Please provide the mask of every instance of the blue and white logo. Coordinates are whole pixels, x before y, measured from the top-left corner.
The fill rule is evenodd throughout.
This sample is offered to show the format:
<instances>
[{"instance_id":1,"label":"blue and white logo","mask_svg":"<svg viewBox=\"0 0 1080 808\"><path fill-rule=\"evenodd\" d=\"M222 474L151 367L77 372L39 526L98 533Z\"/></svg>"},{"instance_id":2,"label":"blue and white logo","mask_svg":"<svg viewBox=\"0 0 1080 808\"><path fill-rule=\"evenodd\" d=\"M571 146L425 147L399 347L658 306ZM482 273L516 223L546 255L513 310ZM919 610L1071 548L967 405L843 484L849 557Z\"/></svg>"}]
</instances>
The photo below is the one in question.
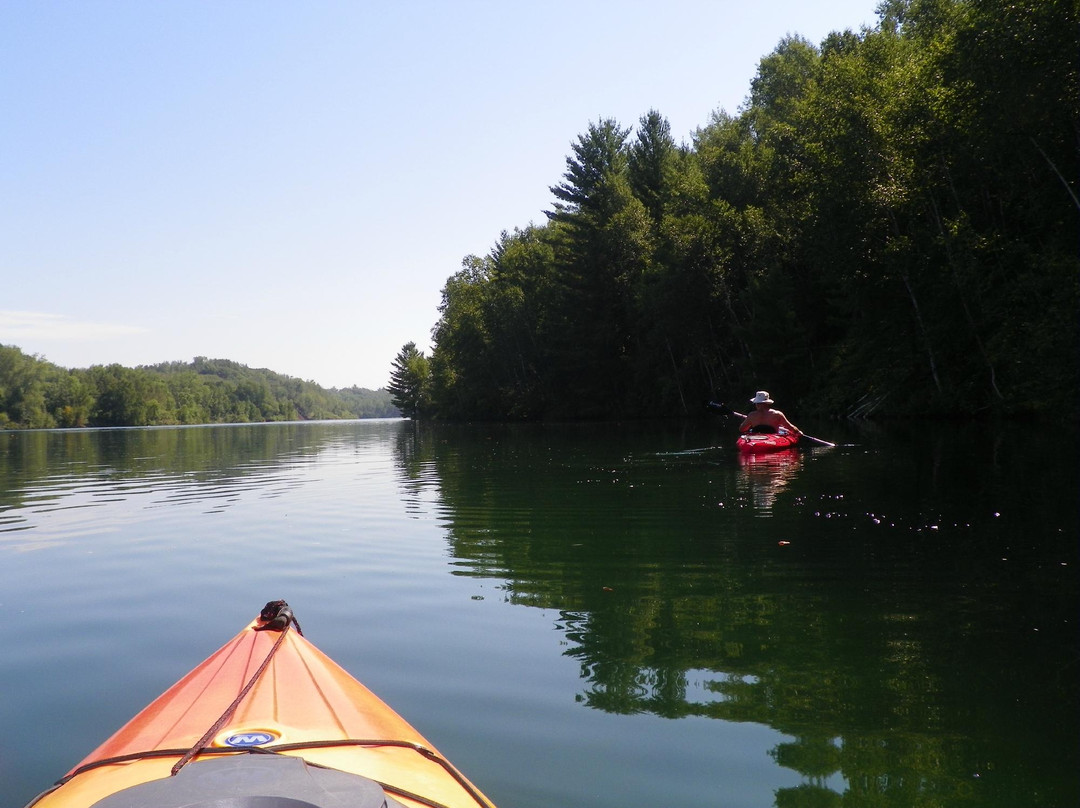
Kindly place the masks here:
<instances>
[{"instance_id":1,"label":"blue and white logo","mask_svg":"<svg viewBox=\"0 0 1080 808\"><path fill-rule=\"evenodd\" d=\"M276 740L276 737L271 733L259 731L236 733L225 738L224 743L230 747L243 748L256 747L264 745Z\"/></svg>"}]
</instances>

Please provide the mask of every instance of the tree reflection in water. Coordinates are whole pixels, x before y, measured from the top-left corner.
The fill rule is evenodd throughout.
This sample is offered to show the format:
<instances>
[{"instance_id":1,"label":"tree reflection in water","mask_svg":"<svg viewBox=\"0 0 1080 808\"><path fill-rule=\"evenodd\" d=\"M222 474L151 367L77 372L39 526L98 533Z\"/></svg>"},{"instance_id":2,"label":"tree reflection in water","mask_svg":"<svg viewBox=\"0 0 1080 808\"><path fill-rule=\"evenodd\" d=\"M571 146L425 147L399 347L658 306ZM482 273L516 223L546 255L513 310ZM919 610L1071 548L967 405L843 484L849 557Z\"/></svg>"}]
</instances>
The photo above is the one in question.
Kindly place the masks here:
<instances>
[{"instance_id":1,"label":"tree reflection in water","mask_svg":"<svg viewBox=\"0 0 1080 808\"><path fill-rule=\"evenodd\" d=\"M1052 475L1044 457L1033 467L1021 456L1004 465L1001 445L936 434L901 436L890 451L832 450L737 459L726 449L665 452L678 442L665 436L645 439L588 428L444 430L402 436L402 485L413 501L424 502L435 485L439 519L446 525L456 575L499 579L506 602L555 610L584 684L577 702L613 714L649 713L670 718L697 716L767 725L789 737L771 752L776 764L802 774L802 785L776 791L776 806L995 806L1068 804L1075 794L1076 727L1075 644L1076 582L1067 565L1074 556L1075 512L1044 507L1065 498L1076 477ZM997 517L1004 510L1023 518L1035 490L1041 491L1039 518L1007 525ZM1020 552L1043 561L1009 568ZM1028 471L1001 476L1011 466ZM1037 538L1023 545L1024 529ZM830 509L805 506L828 501Z\"/></svg>"}]
</instances>

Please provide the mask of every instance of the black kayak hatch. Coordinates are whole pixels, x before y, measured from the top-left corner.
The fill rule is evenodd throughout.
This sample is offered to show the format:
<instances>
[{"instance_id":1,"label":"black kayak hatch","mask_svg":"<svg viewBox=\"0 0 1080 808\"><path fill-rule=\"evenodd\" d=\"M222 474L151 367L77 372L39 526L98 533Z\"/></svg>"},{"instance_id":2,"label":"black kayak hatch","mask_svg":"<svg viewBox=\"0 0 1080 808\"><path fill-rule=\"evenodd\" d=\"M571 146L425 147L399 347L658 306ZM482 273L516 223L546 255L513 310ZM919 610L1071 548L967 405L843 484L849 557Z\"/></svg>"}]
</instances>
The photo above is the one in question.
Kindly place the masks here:
<instances>
[{"instance_id":1,"label":"black kayak hatch","mask_svg":"<svg viewBox=\"0 0 1080 808\"><path fill-rule=\"evenodd\" d=\"M337 770L308 765L303 759L284 755L242 754L193 763L173 776L136 785L99 800L91 808L405 808L399 802L387 796L382 787L373 780Z\"/></svg>"}]
</instances>

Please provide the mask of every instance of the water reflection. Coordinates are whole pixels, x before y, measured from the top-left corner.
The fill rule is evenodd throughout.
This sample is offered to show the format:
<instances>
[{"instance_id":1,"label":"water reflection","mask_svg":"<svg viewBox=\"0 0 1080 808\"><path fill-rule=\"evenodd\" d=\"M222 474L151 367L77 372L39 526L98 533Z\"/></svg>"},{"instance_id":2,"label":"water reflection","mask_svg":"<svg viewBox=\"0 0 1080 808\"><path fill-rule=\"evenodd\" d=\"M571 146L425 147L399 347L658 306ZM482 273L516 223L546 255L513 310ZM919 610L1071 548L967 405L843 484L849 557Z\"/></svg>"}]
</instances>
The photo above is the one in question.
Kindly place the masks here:
<instances>
[{"instance_id":1,"label":"water reflection","mask_svg":"<svg viewBox=\"0 0 1080 808\"><path fill-rule=\"evenodd\" d=\"M1000 479L1002 445L932 439L895 454L857 448L805 457L796 453L741 459L723 452L680 452L668 436L610 439L602 429L492 428L465 433L454 429L418 430L403 444L400 463L409 496L437 488L436 509L446 526L457 575L498 579L507 602L553 610L581 672L580 704L613 713L649 713L670 718L696 716L769 725L792 739L773 749L774 762L803 775L801 786L776 792L776 806L1053 805L1077 794L1076 759L1075 631L1076 583L1066 566L1028 568L1025 578L998 564L1017 544L997 518L1033 480ZM1038 552L1074 557L1075 511L1056 509L1057 532ZM1075 470L1063 480L1037 473L1039 493L1071 491ZM1059 708L1033 709L1032 698L1056 700ZM1028 624L1033 608L1040 613L1038 632ZM1030 799L1036 782L1050 798ZM981 465L982 448L991 450L994 463Z\"/></svg>"},{"instance_id":2,"label":"water reflection","mask_svg":"<svg viewBox=\"0 0 1080 808\"><path fill-rule=\"evenodd\" d=\"M787 449L778 452L753 454L738 454L739 464L743 471L743 481L758 516L766 517L771 516L773 504L780 493L787 488L789 483L796 476L803 453L797 449Z\"/></svg>"},{"instance_id":3,"label":"water reflection","mask_svg":"<svg viewBox=\"0 0 1080 808\"><path fill-rule=\"evenodd\" d=\"M203 508L206 513L218 513L249 497L275 499L306 484L306 470L323 451L365 439L342 431L341 421L331 424L309 423L163 428L89 430L61 430L0 433L0 533L21 533L28 543L67 541L91 528L84 515L87 509L113 508L113 519L132 509L149 510L182 506ZM101 529L100 517L92 529Z\"/></svg>"},{"instance_id":4,"label":"water reflection","mask_svg":"<svg viewBox=\"0 0 1080 808\"><path fill-rule=\"evenodd\" d=\"M509 603L546 610L579 677L573 695L583 709L760 724L784 734L770 761L801 776L799 786L776 791L776 805L991 806L1077 805L1077 616L1075 454L1035 452L1021 437L922 428L855 440L856 447L742 464L733 451L717 447L716 437L687 426L426 426L394 422L352 426L311 424L65 433L0 433L0 543L66 541L110 519L169 514L187 506L215 513L251 499L275 499L343 471L335 464L372 462L361 471L385 481L414 520L431 519L437 542L446 541L454 583L485 583ZM345 485L323 489L326 499L355 496L357 470L350 464ZM354 551L352 534L344 533L336 560ZM386 545L371 542L370 557L385 559ZM376 444L380 460L363 460ZM327 573L313 565L312 580Z\"/></svg>"}]
</instances>

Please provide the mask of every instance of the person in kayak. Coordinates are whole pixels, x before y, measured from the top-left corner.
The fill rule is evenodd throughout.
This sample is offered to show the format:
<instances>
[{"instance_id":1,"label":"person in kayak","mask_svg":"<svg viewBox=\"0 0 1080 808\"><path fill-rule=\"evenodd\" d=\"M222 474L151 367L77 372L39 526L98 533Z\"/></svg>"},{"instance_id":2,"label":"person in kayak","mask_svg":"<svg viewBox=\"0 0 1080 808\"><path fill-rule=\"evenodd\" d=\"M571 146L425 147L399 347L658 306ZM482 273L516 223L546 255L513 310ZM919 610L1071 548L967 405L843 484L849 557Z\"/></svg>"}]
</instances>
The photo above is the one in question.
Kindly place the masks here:
<instances>
[{"instance_id":1,"label":"person in kayak","mask_svg":"<svg viewBox=\"0 0 1080 808\"><path fill-rule=\"evenodd\" d=\"M755 410L747 415L739 427L741 433L752 432L766 432L773 433L782 428L801 439L803 433L787 419L783 412L771 408L774 403L767 391L758 391L751 401L755 406Z\"/></svg>"}]
</instances>

